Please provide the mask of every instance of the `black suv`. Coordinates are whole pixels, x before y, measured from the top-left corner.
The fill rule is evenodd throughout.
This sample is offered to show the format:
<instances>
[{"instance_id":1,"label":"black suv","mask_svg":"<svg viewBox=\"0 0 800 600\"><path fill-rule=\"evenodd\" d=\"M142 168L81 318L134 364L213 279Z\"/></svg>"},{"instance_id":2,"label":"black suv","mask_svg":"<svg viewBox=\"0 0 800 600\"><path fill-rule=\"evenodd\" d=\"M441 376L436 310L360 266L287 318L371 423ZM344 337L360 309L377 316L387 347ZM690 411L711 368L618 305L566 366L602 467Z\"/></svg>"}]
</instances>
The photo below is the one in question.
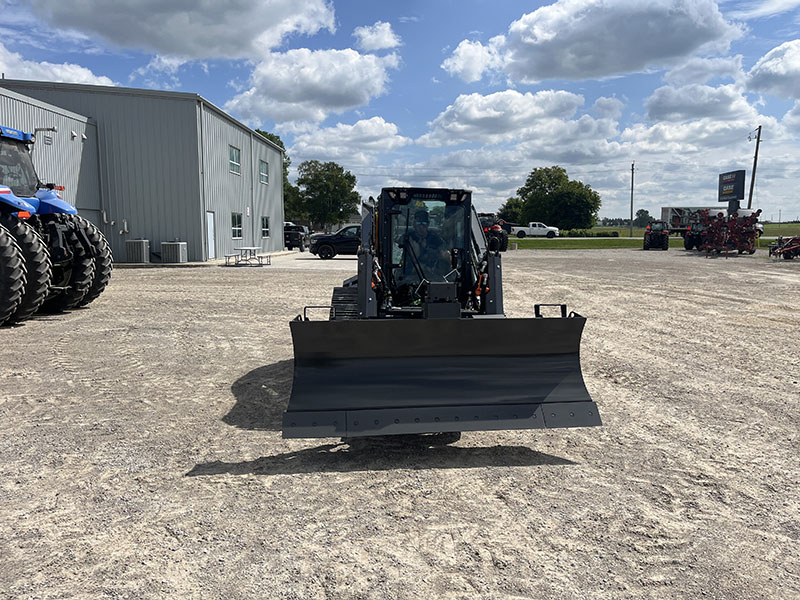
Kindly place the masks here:
<instances>
[{"instance_id":1,"label":"black suv","mask_svg":"<svg viewBox=\"0 0 800 600\"><path fill-rule=\"evenodd\" d=\"M306 227L289 223L284 225L284 245L289 251L297 247L302 253L309 244L309 235Z\"/></svg>"},{"instance_id":2,"label":"black suv","mask_svg":"<svg viewBox=\"0 0 800 600\"><path fill-rule=\"evenodd\" d=\"M335 233L329 234L314 234L310 237L309 248L310 252L318 256L322 259L330 259L338 254L349 255L356 255L361 241L361 225L348 225Z\"/></svg>"}]
</instances>

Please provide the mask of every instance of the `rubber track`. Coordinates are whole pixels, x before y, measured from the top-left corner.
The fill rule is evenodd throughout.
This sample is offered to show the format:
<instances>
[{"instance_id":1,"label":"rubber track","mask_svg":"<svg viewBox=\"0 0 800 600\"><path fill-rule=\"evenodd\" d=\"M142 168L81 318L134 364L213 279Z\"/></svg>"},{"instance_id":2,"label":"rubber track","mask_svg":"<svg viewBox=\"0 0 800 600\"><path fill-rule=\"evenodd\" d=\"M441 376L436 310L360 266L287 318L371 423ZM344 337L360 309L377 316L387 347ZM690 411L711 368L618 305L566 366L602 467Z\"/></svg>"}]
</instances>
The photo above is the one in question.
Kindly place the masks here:
<instances>
[{"instance_id":1,"label":"rubber track","mask_svg":"<svg viewBox=\"0 0 800 600\"><path fill-rule=\"evenodd\" d=\"M95 225L83 217L77 216L72 216L84 229L89 240L95 249L94 266L94 275L91 286L83 299L79 302L77 306L83 306L87 305L99 297L109 283L112 274L113 266L113 258L111 249L105 237Z\"/></svg>"},{"instance_id":2,"label":"rubber track","mask_svg":"<svg viewBox=\"0 0 800 600\"><path fill-rule=\"evenodd\" d=\"M334 310L331 311L330 320L346 320L358 318L358 290L357 286L351 286L349 287L334 287L332 297L331 304Z\"/></svg>"},{"instance_id":3,"label":"rubber track","mask_svg":"<svg viewBox=\"0 0 800 600\"><path fill-rule=\"evenodd\" d=\"M20 305L9 320L18 322L29 318L38 311L48 295L52 277L52 266L46 244L40 235L32 226L12 215L5 215L0 219L0 223L6 228L15 239L19 248L26 267L26 284Z\"/></svg>"},{"instance_id":4,"label":"rubber track","mask_svg":"<svg viewBox=\"0 0 800 600\"><path fill-rule=\"evenodd\" d=\"M14 238L7 229L0 225L0 325L4 324L16 311L21 303L26 283L26 269L22 254Z\"/></svg>"}]
</instances>

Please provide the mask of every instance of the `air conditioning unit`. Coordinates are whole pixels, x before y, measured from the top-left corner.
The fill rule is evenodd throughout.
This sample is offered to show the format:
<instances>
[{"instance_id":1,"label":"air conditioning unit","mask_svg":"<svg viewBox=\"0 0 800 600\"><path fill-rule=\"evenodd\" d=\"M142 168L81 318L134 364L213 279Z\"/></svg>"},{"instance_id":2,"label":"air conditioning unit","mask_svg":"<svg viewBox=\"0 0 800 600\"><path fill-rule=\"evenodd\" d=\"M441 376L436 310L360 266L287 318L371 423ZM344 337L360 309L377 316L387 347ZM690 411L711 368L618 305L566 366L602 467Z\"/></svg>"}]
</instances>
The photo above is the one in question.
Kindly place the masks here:
<instances>
[{"instance_id":1,"label":"air conditioning unit","mask_svg":"<svg viewBox=\"0 0 800 600\"><path fill-rule=\"evenodd\" d=\"M175 241L173 242L161 242L162 263L184 263L188 262L188 242Z\"/></svg>"},{"instance_id":2,"label":"air conditioning unit","mask_svg":"<svg viewBox=\"0 0 800 600\"><path fill-rule=\"evenodd\" d=\"M136 239L132 240L126 240L126 257L128 263L149 263L150 249L150 241L146 239Z\"/></svg>"}]
</instances>

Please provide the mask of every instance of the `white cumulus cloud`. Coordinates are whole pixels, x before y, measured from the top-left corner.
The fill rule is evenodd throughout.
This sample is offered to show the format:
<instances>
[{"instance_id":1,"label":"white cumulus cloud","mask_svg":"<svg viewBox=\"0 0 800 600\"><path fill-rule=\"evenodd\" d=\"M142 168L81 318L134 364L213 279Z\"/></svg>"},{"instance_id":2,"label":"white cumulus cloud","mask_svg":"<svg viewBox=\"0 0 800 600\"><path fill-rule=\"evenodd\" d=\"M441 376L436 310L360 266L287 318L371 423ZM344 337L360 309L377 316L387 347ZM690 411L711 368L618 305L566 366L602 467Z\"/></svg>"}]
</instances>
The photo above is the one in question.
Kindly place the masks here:
<instances>
[{"instance_id":1,"label":"white cumulus cloud","mask_svg":"<svg viewBox=\"0 0 800 600\"><path fill-rule=\"evenodd\" d=\"M623 109L625 105L622 101L614 97L601 97L596 99L594 106L595 113L602 118L607 118L617 120L621 117Z\"/></svg>"},{"instance_id":2,"label":"white cumulus cloud","mask_svg":"<svg viewBox=\"0 0 800 600\"><path fill-rule=\"evenodd\" d=\"M784 43L768 52L753 66L748 75L748 86L750 90L769 93L785 97L800 99L800 38Z\"/></svg>"},{"instance_id":3,"label":"white cumulus cloud","mask_svg":"<svg viewBox=\"0 0 800 600\"><path fill-rule=\"evenodd\" d=\"M340 123L334 126L311 131L295 137L293 145L290 149L290 154L300 160L313 158L321 160L342 160L350 164L367 164L372 156L389 152L411 143L410 139L399 135L399 129L394 123L386 122L382 117L374 117L361 120L352 125Z\"/></svg>"},{"instance_id":4,"label":"white cumulus cloud","mask_svg":"<svg viewBox=\"0 0 800 600\"><path fill-rule=\"evenodd\" d=\"M6 78L12 79L33 80L88 84L112 86L116 84L109 78L105 76L95 75L91 70L76 64L68 63L60 63L40 62L25 60L20 54L9 51L4 45L0 43L0 71L4 72Z\"/></svg>"},{"instance_id":5,"label":"white cumulus cloud","mask_svg":"<svg viewBox=\"0 0 800 600\"><path fill-rule=\"evenodd\" d=\"M534 93L521 93L515 90L508 90L487 95L475 94L461 95L429 124L431 129L418 140L420 144L428 146L443 146L472 141L493 144L529 135L545 119L562 119L572 117L584 101L582 96L565 91L544 90Z\"/></svg>"},{"instance_id":6,"label":"white cumulus cloud","mask_svg":"<svg viewBox=\"0 0 800 600\"><path fill-rule=\"evenodd\" d=\"M225 104L225 108L249 122L260 124L266 121L284 122L291 121L323 121L330 113L340 113L369 103L370 99L384 95L389 78L388 69L397 68L399 60L395 54L385 57L361 54L352 49L312 51L308 49L298 49L282 53L270 53L256 66L251 77L249 89L237 95Z\"/></svg>"},{"instance_id":7,"label":"white cumulus cloud","mask_svg":"<svg viewBox=\"0 0 800 600\"><path fill-rule=\"evenodd\" d=\"M755 118L758 114L735 85L726 85L715 87L697 84L693 84L681 87L664 86L656 89L646 102L647 118L652 121L663 121L680 122L709 117L720 120Z\"/></svg>"},{"instance_id":8,"label":"white cumulus cloud","mask_svg":"<svg viewBox=\"0 0 800 600\"><path fill-rule=\"evenodd\" d=\"M664 77L665 81L673 85L702 84L706 83L711 79L729 77L735 80L742 79L742 54L731 57L708 58L694 57L671 70Z\"/></svg>"},{"instance_id":9,"label":"white cumulus cloud","mask_svg":"<svg viewBox=\"0 0 800 600\"><path fill-rule=\"evenodd\" d=\"M782 122L788 129L797 133L800 134L800 101L797 101L792 108L783 116Z\"/></svg>"},{"instance_id":10,"label":"white cumulus cloud","mask_svg":"<svg viewBox=\"0 0 800 600\"><path fill-rule=\"evenodd\" d=\"M279 45L286 36L293 33L314 34L322 29L335 30L334 10L326 0L305 0L299 3L292 0L229 0L225 2L197 2L193 0L179 0L168 2L161 0L138 0L134 2L109 2L105 0L30 0L35 15L53 26L99 36L111 45L148 51L165 56L181 56L194 59L207 58L258 58Z\"/></svg>"},{"instance_id":11,"label":"white cumulus cloud","mask_svg":"<svg viewBox=\"0 0 800 600\"><path fill-rule=\"evenodd\" d=\"M458 45L450 57L444 60L441 67L451 75L460 77L464 81L468 83L480 80L486 71L502 67L502 57L495 43L491 43L486 46L479 42L463 40ZM497 43L501 42L502 38L497 38Z\"/></svg>"},{"instance_id":12,"label":"white cumulus cloud","mask_svg":"<svg viewBox=\"0 0 800 600\"><path fill-rule=\"evenodd\" d=\"M731 41L742 35L741 27L726 22L714 0L560 0L538 9L511 23L506 34L493 39L487 47L478 42L462 42L453 54L442 66L452 74L457 74L467 81L477 81L487 69L499 68L514 81L528 83L549 79L581 80L642 71L655 66L669 65L680 59L702 51L726 51Z\"/></svg>"},{"instance_id":13,"label":"white cumulus cloud","mask_svg":"<svg viewBox=\"0 0 800 600\"><path fill-rule=\"evenodd\" d=\"M371 51L396 48L401 45L401 40L393 31L390 23L378 21L374 25L358 27L353 31L353 36L357 38L359 48L365 51Z\"/></svg>"}]
</instances>

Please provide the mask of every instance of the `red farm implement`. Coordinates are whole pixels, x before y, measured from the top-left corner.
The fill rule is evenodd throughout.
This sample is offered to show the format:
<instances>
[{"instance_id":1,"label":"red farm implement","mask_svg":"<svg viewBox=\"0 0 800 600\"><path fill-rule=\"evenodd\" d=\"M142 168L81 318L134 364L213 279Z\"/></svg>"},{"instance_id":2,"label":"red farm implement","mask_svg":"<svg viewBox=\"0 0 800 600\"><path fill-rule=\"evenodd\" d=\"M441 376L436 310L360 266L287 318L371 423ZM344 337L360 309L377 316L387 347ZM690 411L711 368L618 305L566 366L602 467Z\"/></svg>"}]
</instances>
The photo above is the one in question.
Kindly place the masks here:
<instances>
[{"instance_id":1,"label":"red farm implement","mask_svg":"<svg viewBox=\"0 0 800 600\"><path fill-rule=\"evenodd\" d=\"M725 251L726 257L730 252L755 254L755 244L758 233L756 226L761 211L757 210L748 216L740 217L738 213L727 216L720 212L713 216L709 209L700 211L701 222L703 226L702 241L698 249L705 250L707 256L712 252L719 254Z\"/></svg>"},{"instance_id":2,"label":"red farm implement","mask_svg":"<svg viewBox=\"0 0 800 600\"><path fill-rule=\"evenodd\" d=\"M769 255L776 259L783 258L788 260L796 257L800 257L800 235L792 237L779 237L777 241L770 244L769 249Z\"/></svg>"}]
</instances>

